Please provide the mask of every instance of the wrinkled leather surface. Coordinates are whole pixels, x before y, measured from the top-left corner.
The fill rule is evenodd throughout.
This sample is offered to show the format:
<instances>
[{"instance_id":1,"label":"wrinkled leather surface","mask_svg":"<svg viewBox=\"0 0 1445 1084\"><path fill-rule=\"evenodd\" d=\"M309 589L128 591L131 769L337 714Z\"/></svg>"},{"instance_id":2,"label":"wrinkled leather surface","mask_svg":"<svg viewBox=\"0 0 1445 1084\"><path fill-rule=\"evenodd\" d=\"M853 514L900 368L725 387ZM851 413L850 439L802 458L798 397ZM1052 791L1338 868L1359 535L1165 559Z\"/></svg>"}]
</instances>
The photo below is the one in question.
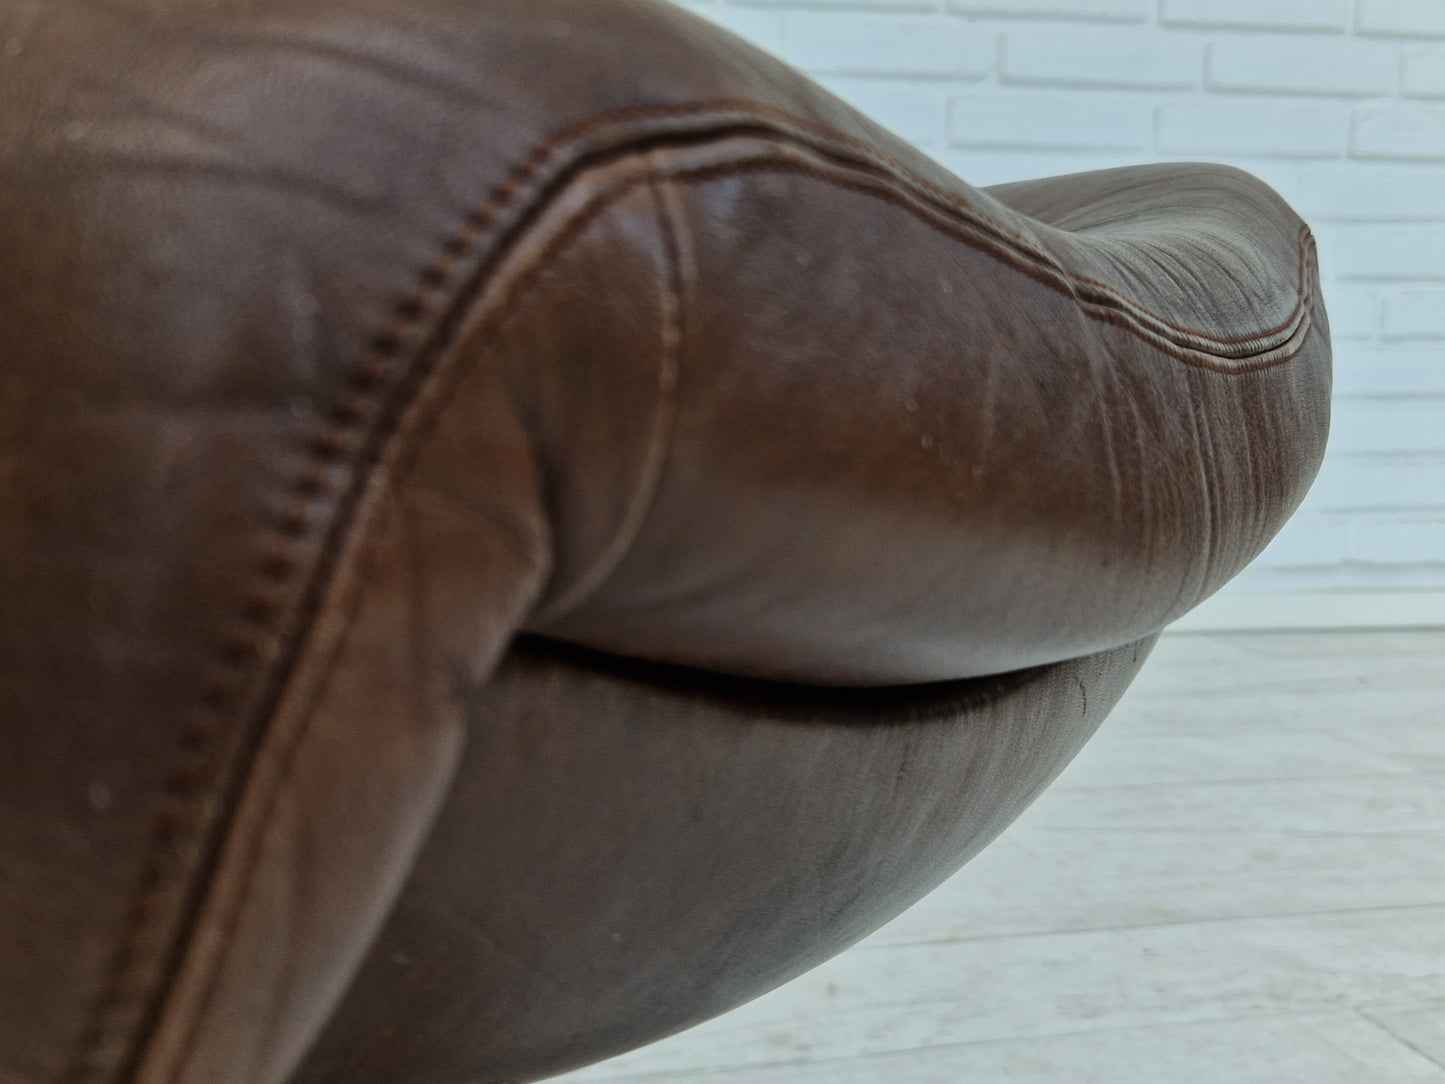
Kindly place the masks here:
<instances>
[{"instance_id":1,"label":"wrinkled leather surface","mask_svg":"<svg viewBox=\"0 0 1445 1084\"><path fill-rule=\"evenodd\" d=\"M482 726L401 896L344 1000L294 1079L300 1084L531 1080L624 1050L729 1009L838 953L929 891L1011 822L1079 750L1144 661L1152 641L994 679L830 693L582 659L532 644L512 654L471 707Z\"/></svg>"},{"instance_id":2,"label":"wrinkled leather surface","mask_svg":"<svg viewBox=\"0 0 1445 1084\"><path fill-rule=\"evenodd\" d=\"M1329 341L1309 232L1275 194L1239 171L1183 163L971 189L767 56L652 0L3 0L0 4L0 971L0 1082L362 1080L352 1049L401 1080L497 1079L602 1055L760 992L888 917L997 831L1088 734L1135 664L1134 648L1244 567L1296 507L1317 467L1328 427ZM640 688L572 658L508 654L521 630L621 656L811 688L812 707L783 723L762 699ZM902 770L909 727L862 724L828 686L903 686L932 704L944 683L1025 671L1025 685L928 728L929 770ZM697 832L679 818L709 767L758 788L708 794ZM717 853L717 870L774 871L728 898L696 868ZM404 1001L428 1014L388 1046L381 1022ZM783 794L799 796L792 835L769 849ZM614 855L627 880L565 857ZM541 856L526 864L529 801ZM593 937L626 929L626 953ZM668 775L693 762L693 790ZM873 831L886 850L849 849Z\"/></svg>"}]
</instances>

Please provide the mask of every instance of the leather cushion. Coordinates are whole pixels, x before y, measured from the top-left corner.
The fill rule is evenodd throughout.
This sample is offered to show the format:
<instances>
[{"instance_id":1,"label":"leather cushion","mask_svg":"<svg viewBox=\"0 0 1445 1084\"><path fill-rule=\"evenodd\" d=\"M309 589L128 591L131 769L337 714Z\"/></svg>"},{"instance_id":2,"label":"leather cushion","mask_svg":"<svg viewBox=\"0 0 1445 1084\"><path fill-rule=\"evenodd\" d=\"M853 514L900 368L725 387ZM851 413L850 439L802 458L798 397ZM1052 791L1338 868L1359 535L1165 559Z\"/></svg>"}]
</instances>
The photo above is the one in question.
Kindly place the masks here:
<instances>
[{"instance_id":1,"label":"leather cushion","mask_svg":"<svg viewBox=\"0 0 1445 1084\"><path fill-rule=\"evenodd\" d=\"M1242 568L1298 504L1319 462L1328 423L1328 344L1310 235L1275 194L1237 170L1174 164L973 190L774 60L667 6L641 0L219 0L118 0L4 9L0 114L0 310L6 347L0 422L0 1071L19 1081L110 1081L249 1020L256 1007L305 990L318 1028L403 886L470 739L466 705L520 629L646 659L815 685L944 681L1066 661L1146 638ZM256 954L284 927L302 948L273 973L221 982L220 956Z\"/></svg>"}]
</instances>

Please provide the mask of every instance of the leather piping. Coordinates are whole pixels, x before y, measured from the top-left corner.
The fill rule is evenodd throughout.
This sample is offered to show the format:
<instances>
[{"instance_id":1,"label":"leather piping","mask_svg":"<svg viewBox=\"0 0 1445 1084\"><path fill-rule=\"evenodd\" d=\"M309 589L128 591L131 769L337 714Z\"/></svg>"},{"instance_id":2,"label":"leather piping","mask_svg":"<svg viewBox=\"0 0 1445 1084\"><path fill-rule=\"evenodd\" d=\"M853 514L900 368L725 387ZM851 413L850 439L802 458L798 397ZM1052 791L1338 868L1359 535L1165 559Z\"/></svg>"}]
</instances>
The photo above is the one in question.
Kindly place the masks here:
<instances>
[{"instance_id":1,"label":"leather piping","mask_svg":"<svg viewBox=\"0 0 1445 1084\"><path fill-rule=\"evenodd\" d=\"M1221 335L1209 330L1177 324L1101 280L1066 269L1055 257L1025 235L985 213L961 195L925 179L894 158L857 139L769 107L745 101L722 101L699 106L632 108L603 113L562 132L536 149L518 168L518 175L539 171L551 148L628 120L712 119L717 125L709 134L721 136L727 127L755 128L794 138L817 151L863 164L882 165L891 179L929 197L940 206L971 220L975 225L1057 273L1059 282L1050 284L1070 295L1124 308L1143 318L1165 337L1178 339L1177 345L1189 347L1192 339L1226 348L1213 352L1224 359L1268 351L1294 335L1309 309L1311 300L1307 275L1301 272L1299 289L1290 312L1275 326L1239 335ZM1303 265L1315 241L1307 226L1301 225L1298 237ZM657 133L661 139L678 132Z\"/></svg>"},{"instance_id":2,"label":"leather piping","mask_svg":"<svg viewBox=\"0 0 1445 1084\"><path fill-rule=\"evenodd\" d=\"M486 278L489 250L481 241L492 230L526 225L504 221L515 210L522 219L598 151L587 139L630 122L657 120L662 131L625 133L604 151L616 152L680 135L695 138L729 125L758 128L851 152L846 157L886 166L893 180L933 196L1058 275L1049 285L1083 300L1096 290L1102 304L1112 288L1085 277L1069 278L1052 258L1003 224L983 216L964 199L933 184L860 141L754 103L721 101L704 105L624 109L594 116L541 142L473 213L419 277L412 292L396 304L334 406L309 451L308 464L293 484L291 507L267 532L273 544L257 563L257 592L238 615L243 633L223 632L216 680L198 693L198 711L163 787L168 799L152 827L150 852L139 873L126 924L64 1080L82 1084L104 1070L106 1040L122 1013L139 1013L136 1025L116 1058L115 1080L133 1079L195 926L246 774L320 612L329 607L327 597L347 536L355 531L366 482L397 431L401 416L434 374L428 371L448 342L450 327ZM170 884L188 871L173 868L190 848L200 850L154 981L142 993L134 990L148 933L159 920L157 903ZM1239 341L1253 346L1272 336L1296 337L1310 310L1306 277L1291 316L1277 327L1232 341L1175 325L1116 294L1129 309L1167 331L1224 345ZM225 754L218 746L222 725L239 711L243 715L237 751L222 768L218 793L204 791L202 766ZM295 553L304 537L324 532L320 553L304 572ZM279 610L275 598L289 584L299 584L301 598L294 608ZM340 464L351 469L343 492L336 493L330 472ZM309 514L326 499L338 502L330 518ZM217 812L210 823L195 824L213 795ZM1301 266L1307 262L1308 232L1302 230ZM408 346L409 364L396 360Z\"/></svg>"}]
</instances>

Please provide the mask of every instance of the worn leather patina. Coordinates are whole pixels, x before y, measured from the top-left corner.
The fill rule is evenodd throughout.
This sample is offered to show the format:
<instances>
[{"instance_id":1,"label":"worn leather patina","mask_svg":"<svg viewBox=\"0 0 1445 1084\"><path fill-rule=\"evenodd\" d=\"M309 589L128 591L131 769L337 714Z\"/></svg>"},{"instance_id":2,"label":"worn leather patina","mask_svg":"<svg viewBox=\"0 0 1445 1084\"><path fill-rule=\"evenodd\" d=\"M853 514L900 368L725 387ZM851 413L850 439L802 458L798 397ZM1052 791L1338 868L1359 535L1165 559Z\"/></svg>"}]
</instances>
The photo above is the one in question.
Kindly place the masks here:
<instances>
[{"instance_id":1,"label":"worn leather patina","mask_svg":"<svg viewBox=\"0 0 1445 1084\"><path fill-rule=\"evenodd\" d=\"M0 5L0 1026L2 1084L441 1084L530 1080L637 1045L752 998L858 939L926 892L1004 828L1079 749L1140 665L1155 635L1250 562L1296 508L1318 467L1328 430L1329 346L1310 231L1271 190L1239 170L1200 164L1151 165L974 189L771 57L653 0L8 0Z\"/></svg>"}]
</instances>

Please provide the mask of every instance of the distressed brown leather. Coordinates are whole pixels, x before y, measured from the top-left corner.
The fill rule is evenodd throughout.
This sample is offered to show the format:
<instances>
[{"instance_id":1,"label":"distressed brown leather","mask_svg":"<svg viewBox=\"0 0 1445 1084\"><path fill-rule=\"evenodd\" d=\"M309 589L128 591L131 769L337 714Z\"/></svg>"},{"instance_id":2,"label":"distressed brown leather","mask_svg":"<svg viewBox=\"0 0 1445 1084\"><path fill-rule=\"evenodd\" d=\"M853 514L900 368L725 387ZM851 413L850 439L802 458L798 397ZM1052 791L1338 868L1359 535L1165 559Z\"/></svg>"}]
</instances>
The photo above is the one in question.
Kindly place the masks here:
<instances>
[{"instance_id":1,"label":"distressed brown leather","mask_svg":"<svg viewBox=\"0 0 1445 1084\"><path fill-rule=\"evenodd\" d=\"M390 1084L529 1079L629 1047L743 1001L843 947L910 903L1003 828L1092 732L1160 630L1243 568L1298 505L1320 461L1328 423L1329 344L1309 230L1266 186L1231 168L1173 163L972 189L768 56L652 0L5 0L0 5L0 1072L2 1084Z\"/></svg>"}]
</instances>

